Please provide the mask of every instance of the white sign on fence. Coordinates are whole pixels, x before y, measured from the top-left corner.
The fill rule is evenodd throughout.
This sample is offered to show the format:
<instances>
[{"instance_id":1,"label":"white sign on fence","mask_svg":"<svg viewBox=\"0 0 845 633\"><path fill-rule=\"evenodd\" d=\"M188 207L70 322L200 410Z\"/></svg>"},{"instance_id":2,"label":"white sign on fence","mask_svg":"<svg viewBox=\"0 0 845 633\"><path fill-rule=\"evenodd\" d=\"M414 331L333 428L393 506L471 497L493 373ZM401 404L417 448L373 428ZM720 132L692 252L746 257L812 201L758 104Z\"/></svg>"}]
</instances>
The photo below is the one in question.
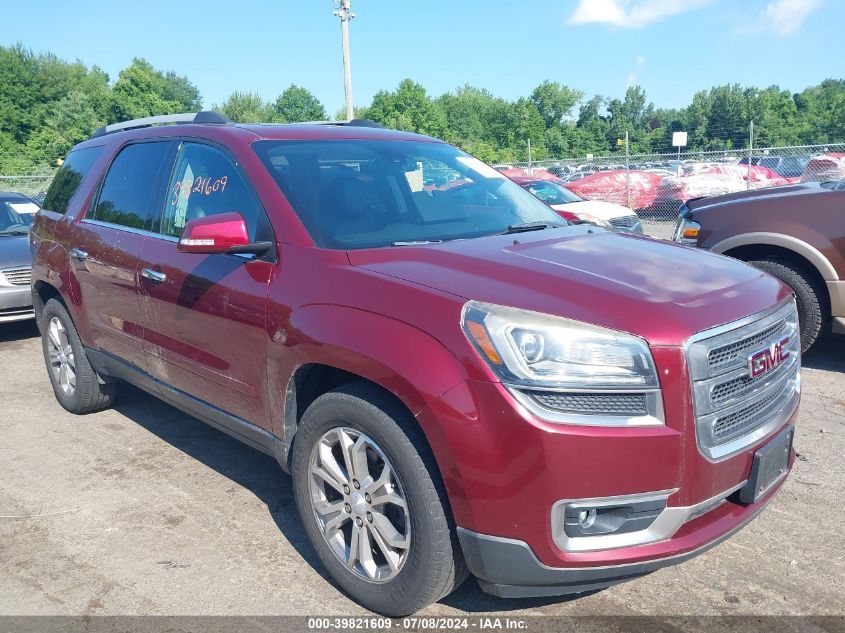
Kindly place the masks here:
<instances>
[{"instance_id":1,"label":"white sign on fence","mask_svg":"<svg viewBox=\"0 0 845 633\"><path fill-rule=\"evenodd\" d=\"M672 147L679 147L686 146L688 141L688 132L674 132L672 138Z\"/></svg>"}]
</instances>

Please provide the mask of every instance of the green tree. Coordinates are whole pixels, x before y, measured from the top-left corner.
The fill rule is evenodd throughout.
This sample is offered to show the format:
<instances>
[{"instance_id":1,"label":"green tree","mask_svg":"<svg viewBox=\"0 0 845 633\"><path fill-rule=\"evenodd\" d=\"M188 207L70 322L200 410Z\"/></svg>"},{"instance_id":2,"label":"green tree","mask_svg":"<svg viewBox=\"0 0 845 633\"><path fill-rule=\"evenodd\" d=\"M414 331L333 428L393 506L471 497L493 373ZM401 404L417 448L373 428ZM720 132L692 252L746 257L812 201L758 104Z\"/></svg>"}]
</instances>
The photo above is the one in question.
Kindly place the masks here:
<instances>
[{"instance_id":1,"label":"green tree","mask_svg":"<svg viewBox=\"0 0 845 633\"><path fill-rule=\"evenodd\" d=\"M429 98L423 86L409 79L405 79L401 82L396 90L391 92L383 91L377 92L368 111L368 117L388 127L440 137L444 136L446 132L446 119L442 111L435 102Z\"/></svg>"},{"instance_id":2,"label":"green tree","mask_svg":"<svg viewBox=\"0 0 845 633\"><path fill-rule=\"evenodd\" d=\"M272 121L274 116L273 108L256 93L235 91L222 104L213 106L213 110L220 112L235 122L244 123L263 123Z\"/></svg>"},{"instance_id":3,"label":"green tree","mask_svg":"<svg viewBox=\"0 0 845 633\"><path fill-rule=\"evenodd\" d=\"M186 78L177 76L173 73L165 74L157 70L146 60L135 58L128 67L121 72L113 88L109 117L111 121L118 121L157 115L196 111L202 106L198 89Z\"/></svg>"},{"instance_id":4,"label":"green tree","mask_svg":"<svg viewBox=\"0 0 845 633\"><path fill-rule=\"evenodd\" d=\"M305 88L292 84L276 99L272 107L276 118L280 122L287 123L326 120L327 116L325 109L318 99L309 91Z\"/></svg>"},{"instance_id":5,"label":"green tree","mask_svg":"<svg viewBox=\"0 0 845 633\"><path fill-rule=\"evenodd\" d=\"M583 97L583 93L556 82L545 80L532 91L530 98L542 117L547 128L561 125L564 119L570 116L574 107Z\"/></svg>"}]
</instances>

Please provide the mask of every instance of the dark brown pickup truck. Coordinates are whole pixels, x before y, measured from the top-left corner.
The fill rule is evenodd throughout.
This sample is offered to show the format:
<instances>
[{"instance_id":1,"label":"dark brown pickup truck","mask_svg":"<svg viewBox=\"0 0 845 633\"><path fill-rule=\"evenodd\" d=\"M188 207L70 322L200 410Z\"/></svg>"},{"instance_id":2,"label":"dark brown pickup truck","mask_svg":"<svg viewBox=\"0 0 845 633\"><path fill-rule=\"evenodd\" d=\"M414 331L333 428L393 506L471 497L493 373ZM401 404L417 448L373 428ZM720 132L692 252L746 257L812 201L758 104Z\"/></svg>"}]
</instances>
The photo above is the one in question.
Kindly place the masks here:
<instances>
[{"instance_id":1,"label":"dark brown pickup truck","mask_svg":"<svg viewBox=\"0 0 845 633\"><path fill-rule=\"evenodd\" d=\"M745 261L778 277L792 288L796 296L801 326L802 348L805 352L829 329L836 333L845 334L845 179L837 182L799 184L688 201L681 209L673 237L673 241L700 247Z\"/></svg>"}]
</instances>

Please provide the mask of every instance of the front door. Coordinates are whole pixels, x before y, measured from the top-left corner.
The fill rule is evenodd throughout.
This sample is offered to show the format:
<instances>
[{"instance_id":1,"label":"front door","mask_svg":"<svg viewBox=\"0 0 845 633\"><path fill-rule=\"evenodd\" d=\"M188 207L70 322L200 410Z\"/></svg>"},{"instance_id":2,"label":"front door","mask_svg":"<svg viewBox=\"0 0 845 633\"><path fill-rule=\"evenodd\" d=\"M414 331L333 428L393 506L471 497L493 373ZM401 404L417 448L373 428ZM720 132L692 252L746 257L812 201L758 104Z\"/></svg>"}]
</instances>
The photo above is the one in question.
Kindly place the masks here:
<instances>
[{"instance_id":1,"label":"front door","mask_svg":"<svg viewBox=\"0 0 845 633\"><path fill-rule=\"evenodd\" d=\"M83 309L90 325L94 346L144 370L143 340L136 272L138 259L147 236L158 219L160 181L165 173L169 174L170 141L132 143L122 148L112 162L85 216L71 227L70 243L77 245L70 254L78 283Z\"/></svg>"},{"instance_id":2,"label":"front door","mask_svg":"<svg viewBox=\"0 0 845 633\"><path fill-rule=\"evenodd\" d=\"M220 148L199 142L184 142L179 149L164 201L159 236L145 240L139 262L139 275L147 364L153 376L166 384L222 411L267 429L266 364L268 341L265 322L267 292L273 267L272 259L230 254L203 255L177 252L178 239L188 220L233 211L241 213L247 221L252 241L273 241L272 232L264 212L235 161Z\"/></svg>"}]
</instances>

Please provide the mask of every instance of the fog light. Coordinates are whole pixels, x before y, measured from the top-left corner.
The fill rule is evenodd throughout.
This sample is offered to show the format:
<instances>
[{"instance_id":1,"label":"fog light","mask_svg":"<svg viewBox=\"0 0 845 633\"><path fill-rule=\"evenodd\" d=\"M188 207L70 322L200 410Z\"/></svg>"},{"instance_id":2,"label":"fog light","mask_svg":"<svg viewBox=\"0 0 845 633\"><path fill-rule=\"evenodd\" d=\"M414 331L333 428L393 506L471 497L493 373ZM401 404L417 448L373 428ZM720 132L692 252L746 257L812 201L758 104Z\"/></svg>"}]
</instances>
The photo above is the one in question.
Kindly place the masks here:
<instances>
[{"instance_id":1,"label":"fog light","mask_svg":"<svg viewBox=\"0 0 845 633\"><path fill-rule=\"evenodd\" d=\"M579 526L582 530L586 530L593 526L596 520L597 515L597 511L594 509L588 509L586 510L581 510L578 516Z\"/></svg>"}]
</instances>

